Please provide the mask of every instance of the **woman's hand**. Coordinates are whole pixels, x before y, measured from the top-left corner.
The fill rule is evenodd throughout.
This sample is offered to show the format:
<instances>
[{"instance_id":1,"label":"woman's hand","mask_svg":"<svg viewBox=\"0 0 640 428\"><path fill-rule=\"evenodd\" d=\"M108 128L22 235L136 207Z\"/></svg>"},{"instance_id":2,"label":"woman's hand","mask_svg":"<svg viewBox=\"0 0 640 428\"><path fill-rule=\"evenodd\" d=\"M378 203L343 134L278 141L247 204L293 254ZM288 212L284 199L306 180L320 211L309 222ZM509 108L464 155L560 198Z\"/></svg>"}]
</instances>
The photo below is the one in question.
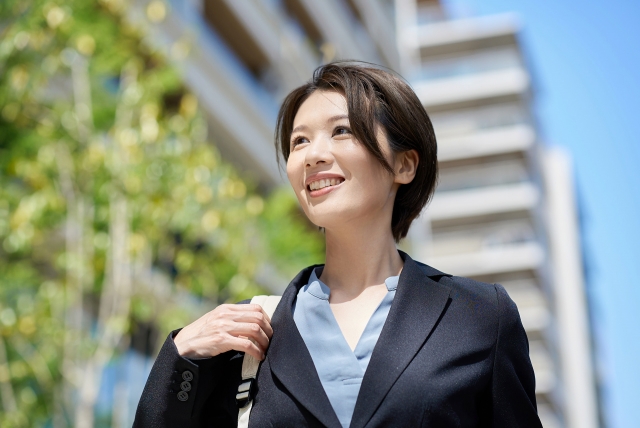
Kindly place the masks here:
<instances>
[{"instance_id":1,"label":"woman's hand","mask_svg":"<svg viewBox=\"0 0 640 428\"><path fill-rule=\"evenodd\" d=\"M264 312L261 306L256 304L223 304L214 309L181 330L174 338L174 342L181 356L195 359L212 357L230 350L245 352L259 360L263 359L271 337L273 333L268 315Z\"/></svg>"}]
</instances>

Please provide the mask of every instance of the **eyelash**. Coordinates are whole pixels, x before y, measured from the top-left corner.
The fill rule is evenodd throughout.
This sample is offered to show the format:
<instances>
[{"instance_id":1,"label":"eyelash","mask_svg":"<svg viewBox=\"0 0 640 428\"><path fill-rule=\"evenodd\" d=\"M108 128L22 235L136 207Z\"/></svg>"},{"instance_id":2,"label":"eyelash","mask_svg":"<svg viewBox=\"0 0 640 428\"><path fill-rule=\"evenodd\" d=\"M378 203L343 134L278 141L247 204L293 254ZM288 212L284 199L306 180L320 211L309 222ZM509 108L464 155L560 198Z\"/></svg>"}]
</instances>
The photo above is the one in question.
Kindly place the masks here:
<instances>
[{"instance_id":1,"label":"eyelash","mask_svg":"<svg viewBox=\"0 0 640 428\"><path fill-rule=\"evenodd\" d=\"M339 135L345 135L350 134L352 133L350 128L345 126L338 126L334 128L333 132L333 136L338 135L337 133L336 135L336 131L340 130L344 130L347 132ZM292 142L292 147L294 147L301 143L301 140L306 140L306 137L305 137L300 136L295 138Z\"/></svg>"},{"instance_id":2,"label":"eyelash","mask_svg":"<svg viewBox=\"0 0 640 428\"><path fill-rule=\"evenodd\" d=\"M343 135L350 134L352 133L350 128L345 126L337 126L334 130L334 135L336 135L336 131L340 129L345 130L346 132L346 134L340 134Z\"/></svg>"},{"instance_id":3,"label":"eyelash","mask_svg":"<svg viewBox=\"0 0 640 428\"><path fill-rule=\"evenodd\" d=\"M292 146L294 147L298 145L298 143L299 145L301 140L306 139L305 137L296 137L292 142Z\"/></svg>"}]
</instances>

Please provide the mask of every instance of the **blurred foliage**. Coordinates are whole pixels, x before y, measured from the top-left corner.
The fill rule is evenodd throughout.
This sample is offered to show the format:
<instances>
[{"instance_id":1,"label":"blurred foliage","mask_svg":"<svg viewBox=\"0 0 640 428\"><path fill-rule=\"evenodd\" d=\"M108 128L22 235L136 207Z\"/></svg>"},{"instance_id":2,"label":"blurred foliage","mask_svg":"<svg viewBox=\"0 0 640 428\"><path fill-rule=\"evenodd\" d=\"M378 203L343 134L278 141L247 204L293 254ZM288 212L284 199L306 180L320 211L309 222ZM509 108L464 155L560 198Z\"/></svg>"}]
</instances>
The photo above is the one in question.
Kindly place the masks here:
<instances>
[{"instance_id":1,"label":"blurred foliage","mask_svg":"<svg viewBox=\"0 0 640 428\"><path fill-rule=\"evenodd\" d=\"M195 96L185 89L180 76L161 53L142 43L143 35L124 20L124 1L72 1L4 0L0 3L0 273L0 427L80 426L77 400L95 404L95 397L81 391L95 391L89 370L100 370L109 359L128 346L131 333L139 325L156 325L162 339L167 332L189 322L203 307L211 309L219 302L236 301L265 291L255 281L263 266L273 266L288 279L301 268L323 259L322 237L307 223L291 193L281 189L265 199L225 161L207 139L207 127Z\"/></svg>"}]
</instances>

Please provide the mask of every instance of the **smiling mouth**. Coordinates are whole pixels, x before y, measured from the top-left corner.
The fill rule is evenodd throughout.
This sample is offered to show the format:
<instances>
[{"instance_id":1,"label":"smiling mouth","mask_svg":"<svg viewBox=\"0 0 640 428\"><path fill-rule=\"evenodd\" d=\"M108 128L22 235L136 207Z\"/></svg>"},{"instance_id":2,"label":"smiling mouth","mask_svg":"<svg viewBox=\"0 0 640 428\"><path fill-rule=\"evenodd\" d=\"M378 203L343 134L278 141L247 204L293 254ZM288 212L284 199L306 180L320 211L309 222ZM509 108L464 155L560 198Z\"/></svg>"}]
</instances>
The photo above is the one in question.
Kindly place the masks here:
<instances>
[{"instance_id":1,"label":"smiling mouth","mask_svg":"<svg viewBox=\"0 0 640 428\"><path fill-rule=\"evenodd\" d=\"M314 181L307 186L308 191L316 191L341 184L345 180L342 178L330 178L324 179Z\"/></svg>"}]
</instances>

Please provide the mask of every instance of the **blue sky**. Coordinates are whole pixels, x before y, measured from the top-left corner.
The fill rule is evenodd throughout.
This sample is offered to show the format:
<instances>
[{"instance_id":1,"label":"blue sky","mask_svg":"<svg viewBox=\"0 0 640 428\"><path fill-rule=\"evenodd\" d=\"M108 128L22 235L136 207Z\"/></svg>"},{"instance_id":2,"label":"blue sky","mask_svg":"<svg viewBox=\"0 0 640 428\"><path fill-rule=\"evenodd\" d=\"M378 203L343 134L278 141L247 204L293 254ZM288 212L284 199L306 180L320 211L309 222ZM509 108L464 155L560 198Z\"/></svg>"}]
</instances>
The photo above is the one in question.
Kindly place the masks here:
<instances>
[{"instance_id":1,"label":"blue sky","mask_svg":"<svg viewBox=\"0 0 640 428\"><path fill-rule=\"evenodd\" d=\"M594 1L560 0L545 2L538 0L447 0L443 2L454 16L473 16L513 11L519 13L523 26L521 42L533 68L536 90L536 110L540 119L542 138L550 144L563 146L572 153L581 207L589 274L589 290L597 336L601 370L605 378L604 399L605 420L610 428L640 428L640 279L640 122L638 104L640 97L640 2L633 0Z\"/></svg>"}]
</instances>

